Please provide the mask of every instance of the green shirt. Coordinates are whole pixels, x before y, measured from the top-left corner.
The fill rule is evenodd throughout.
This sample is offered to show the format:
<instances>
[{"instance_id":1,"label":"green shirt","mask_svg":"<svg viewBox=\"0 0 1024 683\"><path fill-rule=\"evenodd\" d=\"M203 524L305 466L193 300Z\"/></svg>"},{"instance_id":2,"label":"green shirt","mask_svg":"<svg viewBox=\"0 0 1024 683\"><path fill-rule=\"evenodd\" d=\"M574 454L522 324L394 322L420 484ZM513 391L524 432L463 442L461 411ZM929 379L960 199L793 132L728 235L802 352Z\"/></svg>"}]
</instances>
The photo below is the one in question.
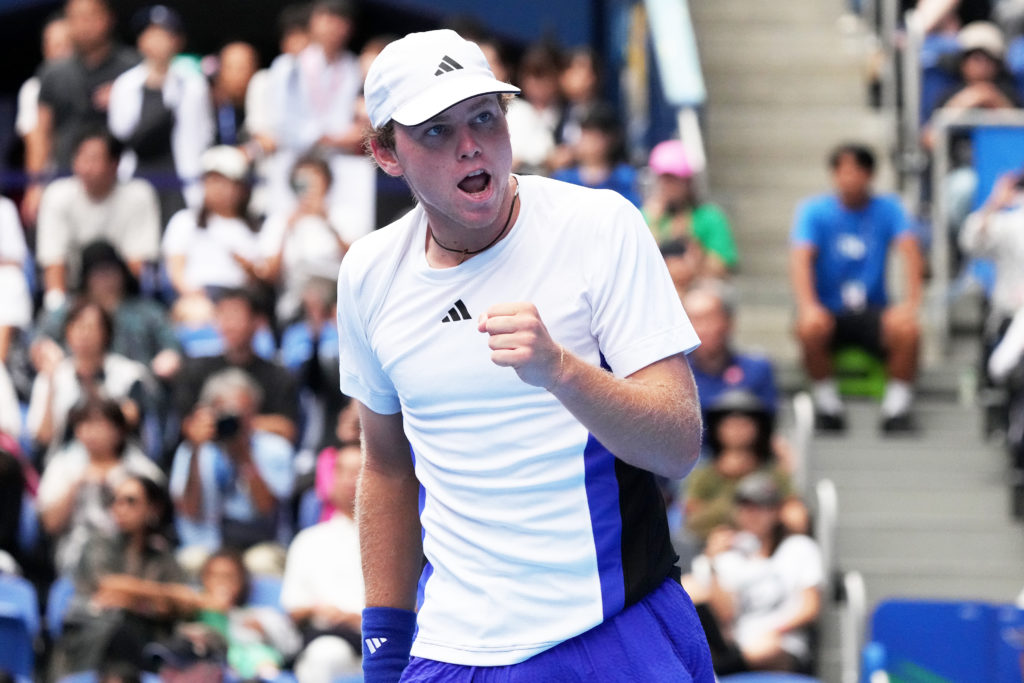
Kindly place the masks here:
<instances>
[{"instance_id":1,"label":"green shirt","mask_svg":"<svg viewBox=\"0 0 1024 683\"><path fill-rule=\"evenodd\" d=\"M715 255L730 269L735 268L738 262L738 251L731 230L728 219L722 210L714 204L705 203L692 210L690 217L692 235L704 250ZM659 245L672 240L672 216L666 213L653 222L644 212L645 219Z\"/></svg>"}]
</instances>

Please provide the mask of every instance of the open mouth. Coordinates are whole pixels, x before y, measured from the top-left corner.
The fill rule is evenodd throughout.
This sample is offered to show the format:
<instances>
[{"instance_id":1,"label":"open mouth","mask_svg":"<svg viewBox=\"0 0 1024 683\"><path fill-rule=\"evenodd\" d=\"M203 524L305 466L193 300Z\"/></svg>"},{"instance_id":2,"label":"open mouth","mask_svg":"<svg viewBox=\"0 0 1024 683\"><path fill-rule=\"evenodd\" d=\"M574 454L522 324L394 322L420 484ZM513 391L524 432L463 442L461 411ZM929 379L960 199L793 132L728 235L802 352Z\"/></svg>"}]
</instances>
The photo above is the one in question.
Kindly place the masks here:
<instances>
[{"instance_id":1,"label":"open mouth","mask_svg":"<svg viewBox=\"0 0 1024 683\"><path fill-rule=\"evenodd\" d=\"M491 181L491 175L482 170L477 170L469 174L458 183L459 189L469 194L479 194L484 192L489 188Z\"/></svg>"}]
</instances>

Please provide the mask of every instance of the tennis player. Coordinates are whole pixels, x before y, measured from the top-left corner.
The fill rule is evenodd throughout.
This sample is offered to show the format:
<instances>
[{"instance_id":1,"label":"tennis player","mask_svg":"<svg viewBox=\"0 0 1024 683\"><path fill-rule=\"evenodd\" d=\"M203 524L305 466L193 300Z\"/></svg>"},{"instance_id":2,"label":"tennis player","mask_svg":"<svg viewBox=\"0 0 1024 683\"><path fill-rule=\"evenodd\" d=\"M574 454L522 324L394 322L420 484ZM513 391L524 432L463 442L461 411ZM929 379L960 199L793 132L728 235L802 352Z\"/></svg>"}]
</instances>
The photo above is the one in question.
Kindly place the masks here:
<instances>
[{"instance_id":1,"label":"tennis player","mask_svg":"<svg viewBox=\"0 0 1024 683\"><path fill-rule=\"evenodd\" d=\"M516 87L495 80L480 49L450 30L410 34L386 47L372 65L365 84L372 156L385 173L405 180L419 204L407 216L353 244L339 272L338 307L342 391L360 400L365 454L357 498L367 603L362 621L366 681L714 681L708 648L690 599L681 587L655 474L679 479L690 471L698 455L701 428L696 390L685 354L699 344L641 214L619 194L514 174L504 109Z\"/></svg>"}]
</instances>

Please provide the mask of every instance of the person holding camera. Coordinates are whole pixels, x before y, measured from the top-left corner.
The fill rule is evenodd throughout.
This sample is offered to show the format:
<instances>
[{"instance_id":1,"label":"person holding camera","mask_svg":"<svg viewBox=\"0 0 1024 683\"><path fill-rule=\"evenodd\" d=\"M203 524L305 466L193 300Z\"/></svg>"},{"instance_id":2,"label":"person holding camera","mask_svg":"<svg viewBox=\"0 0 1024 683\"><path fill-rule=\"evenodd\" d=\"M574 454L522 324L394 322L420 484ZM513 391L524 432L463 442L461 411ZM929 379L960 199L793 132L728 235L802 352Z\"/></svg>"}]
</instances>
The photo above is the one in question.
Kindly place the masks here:
<instances>
[{"instance_id":1,"label":"person holding camera","mask_svg":"<svg viewBox=\"0 0 1024 683\"><path fill-rule=\"evenodd\" d=\"M176 450L171 469L170 488L177 513L177 525L182 547L187 550L184 563L191 566L223 546L245 551L281 540L288 531L281 522L282 506L291 494L294 481L291 444L279 435L257 429L253 424L263 391L252 378L239 368L229 368L210 376L203 388L198 406L191 416L190 436Z\"/></svg>"}]
</instances>

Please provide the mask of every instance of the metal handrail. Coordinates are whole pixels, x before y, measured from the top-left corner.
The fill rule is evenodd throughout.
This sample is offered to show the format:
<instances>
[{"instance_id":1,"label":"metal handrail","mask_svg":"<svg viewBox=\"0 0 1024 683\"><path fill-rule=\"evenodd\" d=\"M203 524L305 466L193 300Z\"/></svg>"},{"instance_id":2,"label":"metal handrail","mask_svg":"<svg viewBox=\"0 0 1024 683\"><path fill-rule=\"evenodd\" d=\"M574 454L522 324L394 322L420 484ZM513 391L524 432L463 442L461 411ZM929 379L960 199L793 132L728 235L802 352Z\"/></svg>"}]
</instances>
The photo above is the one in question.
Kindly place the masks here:
<instances>
[{"instance_id":1,"label":"metal handrail","mask_svg":"<svg viewBox=\"0 0 1024 683\"><path fill-rule=\"evenodd\" d=\"M842 683L858 683L860 679L861 652L863 645L867 616L867 599L865 583L861 574L856 571L850 571L843 575L843 592L845 599L845 605L840 615L840 641L841 679Z\"/></svg>"}]
</instances>

